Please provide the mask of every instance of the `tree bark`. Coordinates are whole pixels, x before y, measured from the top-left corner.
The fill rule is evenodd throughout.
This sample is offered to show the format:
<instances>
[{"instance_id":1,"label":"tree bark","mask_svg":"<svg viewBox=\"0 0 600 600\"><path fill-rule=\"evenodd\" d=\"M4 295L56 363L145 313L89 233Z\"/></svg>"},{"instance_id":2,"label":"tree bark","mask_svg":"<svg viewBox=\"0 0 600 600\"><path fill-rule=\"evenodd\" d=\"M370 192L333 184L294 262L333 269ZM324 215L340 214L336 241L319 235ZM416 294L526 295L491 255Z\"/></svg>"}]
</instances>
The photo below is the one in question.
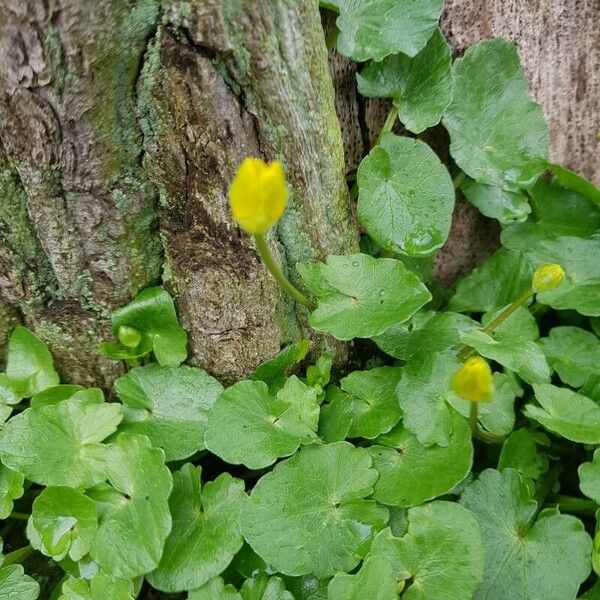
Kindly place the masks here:
<instances>
[{"instance_id":1,"label":"tree bark","mask_svg":"<svg viewBox=\"0 0 600 600\"><path fill-rule=\"evenodd\" d=\"M98 341L109 336L109 311L129 301L141 288L164 280L175 295L179 313L190 334L192 360L228 382L243 376L285 344L307 333L306 315L281 296L256 256L251 241L230 222L225 192L240 160L250 154L283 161L290 183L290 207L270 241L292 276L295 263L354 250L358 241L345 183L341 136L335 114L317 0L239 2L232 0L179 1L57 0L49 2L6 0L0 6L2 76L0 106L0 194L7 199L0 213L2 242L0 290L12 309L50 345L65 380L106 385L120 372L120 365L98 355Z\"/></svg>"},{"instance_id":2,"label":"tree bark","mask_svg":"<svg viewBox=\"0 0 600 600\"><path fill-rule=\"evenodd\" d=\"M250 239L236 228L229 217L225 192L240 160L250 154L283 161L290 184L290 207L269 240L288 274L295 279L295 263L357 250L357 232L344 178L369 148L387 113L387 103L358 99L355 90L355 65L334 53L329 56L335 91L330 77L317 0L1 0L0 13L0 344L17 321L27 324L49 344L65 380L107 386L123 367L99 354L98 343L110 336L109 312L130 300L141 288L163 282L171 290L190 339L191 359L228 383L243 376L286 343L308 334L305 311L283 298L258 260ZM551 158L599 181L595 116L600 96L599 0L550 1L448 0L442 23L458 54L481 38L502 35L517 42L534 97L542 103L551 128ZM496 225L462 202L458 204L450 241L438 256L438 279L447 284L482 260L494 248Z\"/></svg>"}]
</instances>

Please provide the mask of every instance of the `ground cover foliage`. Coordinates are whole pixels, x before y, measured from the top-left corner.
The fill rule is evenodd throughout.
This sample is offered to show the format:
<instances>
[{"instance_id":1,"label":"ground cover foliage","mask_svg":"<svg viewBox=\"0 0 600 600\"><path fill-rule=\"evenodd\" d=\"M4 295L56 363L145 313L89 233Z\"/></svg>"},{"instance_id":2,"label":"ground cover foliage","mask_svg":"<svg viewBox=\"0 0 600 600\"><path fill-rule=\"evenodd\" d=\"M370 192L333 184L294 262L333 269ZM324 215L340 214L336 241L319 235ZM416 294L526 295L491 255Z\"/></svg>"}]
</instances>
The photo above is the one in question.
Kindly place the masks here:
<instances>
[{"instance_id":1,"label":"ground cover foliage","mask_svg":"<svg viewBox=\"0 0 600 600\"><path fill-rule=\"evenodd\" d=\"M206 371L187 363L187 336L166 289L148 288L112 315L114 341L104 344L105 353L130 367L109 392L60 382L49 349L26 327L16 327L9 340L5 373L0 374L0 534L5 542L0 568L0 599L127 600L139 597L202 600L538 600L600 599L600 536L595 536L600 498L600 208L600 192L588 181L548 160L548 130L539 107L529 97L516 49L508 40L483 40L455 61L438 24L442 0L332 0L322 5L337 12L337 50L362 64L356 85L363 96L391 98L391 111L377 142L359 166L351 192L364 233L361 253L298 266L314 332L357 344L361 365L354 371L336 367L330 352L309 358L308 339L288 346L245 379L226 388ZM448 291L432 281L432 258L447 239L457 193L502 226L501 248ZM474 404L451 382L467 356L483 357L491 365L493 390L486 402ZM450 136L450 160L445 163L418 134L441 123ZM561 267L561 277L550 285L531 283L537 269L550 263ZM392 133L399 119L406 133Z\"/></svg>"}]
</instances>

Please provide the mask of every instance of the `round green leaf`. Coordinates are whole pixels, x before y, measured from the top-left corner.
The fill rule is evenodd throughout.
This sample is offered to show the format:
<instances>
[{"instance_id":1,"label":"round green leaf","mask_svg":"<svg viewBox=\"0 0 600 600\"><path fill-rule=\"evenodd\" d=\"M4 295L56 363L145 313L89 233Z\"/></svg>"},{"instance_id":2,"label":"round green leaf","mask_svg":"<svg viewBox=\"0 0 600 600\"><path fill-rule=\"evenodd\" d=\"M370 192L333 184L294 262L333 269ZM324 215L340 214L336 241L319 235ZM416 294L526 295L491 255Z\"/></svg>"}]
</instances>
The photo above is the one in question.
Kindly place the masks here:
<instances>
[{"instance_id":1,"label":"round green leaf","mask_svg":"<svg viewBox=\"0 0 600 600\"><path fill-rule=\"evenodd\" d=\"M49 487L44 489L34 502L32 508L32 513L27 525L27 536L32 546L43 554L59 561L68 555L72 560L77 561L88 553L97 530L98 521L95 503L81 492L72 488L62 487Z\"/></svg>"},{"instance_id":2,"label":"round green leaf","mask_svg":"<svg viewBox=\"0 0 600 600\"><path fill-rule=\"evenodd\" d=\"M554 368L563 382L573 387L582 387L590 376L600 374L600 340L592 333L578 327L564 326L552 328L548 337L540 340L540 345L546 356L550 366Z\"/></svg>"},{"instance_id":3,"label":"round green leaf","mask_svg":"<svg viewBox=\"0 0 600 600\"><path fill-rule=\"evenodd\" d=\"M578 471L580 482L580 489L585 495L600 504L600 449L598 449L594 452L593 461L584 463L579 466Z\"/></svg>"},{"instance_id":4,"label":"round green leaf","mask_svg":"<svg viewBox=\"0 0 600 600\"><path fill-rule=\"evenodd\" d=\"M13 501L21 497L24 492L24 478L22 474L0 463L0 519L6 519L13 510Z\"/></svg>"},{"instance_id":5,"label":"round green leaf","mask_svg":"<svg viewBox=\"0 0 600 600\"><path fill-rule=\"evenodd\" d=\"M379 444L369 448L374 468L379 472L379 477L375 484L373 498L382 504L405 507L415 506L429 500L447 493L464 479L470 471L473 458L473 449L470 430L467 420L454 411L451 416L452 422L452 433L447 446L426 446L420 443L415 435L400 425L391 432L375 440Z\"/></svg>"},{"instance_id":6,"label":"round green leaf","mask_svg":"<svg viewBox=\"0 0 600 600\"><path fill-rule=\"evenodd\" d=\"M350 395L344 392L335 386L329 386L326 393L326 401L321 408L318 432L319 437L326 443L341 441L348 437L353 420L354 414L354 403Z\"/></svg>"},{"instance_id":7,"label":"round green leaf","mask_svg":"<svg viewBox=\"0 0 600 600\"><path fill-rule=\"evenodd\" d=\"M590 399L565 388L561 388L548 384L533 385L536 398L541 406L529 404L524 407L524 415L537 421L550 431L572 441L591 444L600 444L600 406Z\"/></svg>"},{"instance_id":8,"label":"round green leaf","mask_svg":"<svg viewBox=\"0 0 600 600\"><path fill-rule=\"evenodd\" d=\"M202 369L188 366L170 367L162 367L156 364L152 364L133 369L115 382L115 390L123 404L123 424L121 429L148 436L154 446L163 448L167 461L184 459L204 448L204 433L206 426L208 412L223 388L221 384Z\"/></svg>"},{"instance_id":9,"label":"round green leaf","mask_svg":"<svg viewBox=\"0 0 600 600\"><path fill-rule=\"evenodd\" d=\"M484 215L490 218L496 219L503 224L509 223L522 222L526 220L528 215L531 211L527 196L521 192L511 191L505 190L501 187L480 183L468 177L461 184L460 189L464 194L466 199Z\"/></svg>"},{"instance_id":10,"label":"round green leaf","mask_svg":"<svg viewBox=\"0 0 600 600\"><path fill-rule=\"evenodd\" d=\"M260 573L244 582L240 591L243 600L295 600L293 595L286 589L284 581L278 577L268 577L266 573Z\"/></svg>"},{"instance_id":11,"label":"round green leaf","mask_svg":"<svg viewBox=\"0 0 600 600\"><path fill-rule=\"evenodd\" d=\"M302 444L311 443L316 439L319 411L316 390L307 386L293 375L275 397L269 393L267 385L261 381L242 381L225 390L217 399L209 412L205 438L206 447L212 452L231 464L243 464L252 469L264 468L274 463L277 458L292 455Z\"/></svg>"},{"instance_id":12,"label":"round green leaf","mask_svg":"<svg viewBox=\"0 0 600 600\"><path fill-rule=\"evenodd\" d=\"M384 258L380 260L364 254L341 256L328 256L326 263L301 264L297 266L305 285L318 299L318 307L311 315L309 323L317 331L326 332L341 340L350 340L357 337L373 337L382 333L392 325L406 321L431 299L431 295L423 283L398 260Z\"/></svg>"},{"instance_id":13,"label":"round green leaf","mask_svg":"<svg viewBox=\"0 0 600 600\"><path fill-rule=\"evenodd\" d=\"M340 14L336 24L340 32L337 43L337 48L340 53L358 62L371 59L379 61L391 54L401 52L410 56L417 54L424 46L436 29L443 5L442 0L420 0L416 2L409 0L334 0Z\"/></svg>"},{"instance_id":14,"label":"round green leaf","mask_svg":"<svg viewBox=\"0 0 600 600\"><path fill-rule=\"evenodd\" d=\"M115 431L122 417L119 404L104 403L101 394L97 394L92 390L85 390L60 403L29 408L9 420L0 433L0 455L2 462L12 469L21 473L28 479L39 484L49 486L88 487L104 480L106 476L106 446L100 443Z\"/></svg>"},{"instance_id":15,"label":"round green leaf","mask_svg":"<svg viewBox=\"0 0 600 600\"><path fill-rule=\"evenodd\" d=\"M454 97L443 121L451 137L450 153L460 168L469 176L479 182L511 189L530 186L546 168L548 152L548 130L540 106L529 98L526 82L515 45L499 38L480 42L467 50L462 58L456 60L453 69L455 78Z\"/></svg>"},{"instance_id":16,"label":"round green leaf","mask_svg":"<svg viewBox=\"0 0 600 600\"><path fill-rule=\"evenodd\" d=\"M406 586L402 596L403 600L454 600L471 598L483 576L484 556L480 530L476 520L470 512L456 503L436 501L408 510L408 528L403 538L396 538L388 528L377 535L373 543L370 556L389 561L397 579L406 581Z\"/></svg>"},{"instance_id":17,"label":"round green leaf","mask_svg":"<svg viewBox=\"0 0 600 600\"><path fill-rule=\"evenodd\" d=\"M18 564L7 565L0 568L0 600L35 600L39 597L40 587L37 581L24 573L24 567Z\"/></svg>"},{"instance_id":18,"label":"round green leaf","mask_svg":"<svg viewBox=\"0 0 600 600\"><path fill-rule=\"evenodd\" d=\"M485 552L485 569L484 578L475 595L475 600L563 600L576 597L579 586L589 575L592 541L579 520L569 515L561 515L552 510L542 511L537 519L537 502L532 499L530 487L514 469L506 469L501 472L491 469L482 472L479 478L465 489L460 502L473 513L480 524Z\"/></svg>"},{"instance_id":19,"label":"round green leaf","mask_svg":"<svg viewBox=\"0 0 600 600\"><path fill-rule=\"evenodd\" d=\"M381 141L359 165L357 180L359 189L358 212L359 219L371 237L386 250L417 257L429 255L443 245L449 234L455 199L455 191L448 171L431 148L425 143L417 139L402 137L390 133L383 136Z\"/></svg>"},{"instance_id":20,"label":"round green leaf","mask_svg":"<svg viewBox=\"0 0 600 600\"><path fill-rule=\"evenodd\" d=\"M72 397L76 393L84 390L83 386L68 384L60 384L55 386L48 388L43 391L36 394L31 398L30 405L33 407L39 407L50 404L57 404Z\"/></svg>"},{"instance_id":21,"label":"round green leaf","mask_svg":"<svg viewBox=\"0 0 600 600\"><path fill-rule=\"evenodd\" d=\"M59 377L54 369L52 356L44 343L26 327L18 326L13 331L9 339L7 359L6 374L15 393L21 397L30 397L42 391L59 383Z\"/></svg>"},{"instance_id":22,"label":"round green leaf","mask_svg":"<svg viewBox=\"0 0 600 600\"><path fill-rule=\"evenodd\" d=\"M241 595L237 592L233 586L229 584L225 585L221 577L218 577L211 580L199 588L196 589L189 592L188 596L188 600L243 600Z\"/></svg>"},{"instance_id":23,"label":"round green leaf","mask_svg":"<svg viewBox=\"0 0 600 600\"><path fill-rule=\"evenodd\" d=\"M393 99L394 106L398 109L400 119L408 130L417 134L437 124L452 100L453 78L451 68L451 48L440 31L436 30L430 38L425 47L413 58L400 54L386 57L383 61L371 63L357 75L358 89L363 96L372 97L388 97Z\"/></svg>"},{"instance_id":24,"label":"round green leaf","mask_svg":"<svg viewBox=\"0 0 600 600\"><path fill-rule=\"evenodd\" d=\"M349 437L362 437L371 439L389 431L402 418L395 391L402 372L402 368L394 367L379 367L366 371L354 371L340 381L341 388L350 395L352 403L352 424L349 431Z\"/></svg>"},{"instance_id":25,"label":"round green leaf","mask_svg":"<svg viewBox=\"0 0 600 600\"><path fill-rule=\"evenodd\" d=\"M373 501L363 499L372 493L377 473L371 466L371 460L366 450L354 447L345 441L327 445L305 447L292 457L276 465L274 469L259 480L241 514L242 533L249 544L267 563L285 575L314 574L321 579L340 570L349 571L359 563L365 545L376 531L384 525L387 519L387 511Z\"/></svg>"},{"instance_id":26,"label":"round green leaf","mask_svg":"<svg viewBox=\"0 0 600 600\"><path fill-rule=\"evenodd\" d=\"M119 579L113 579L103 572L100 572L89 580L83 579L69 579L64 582L62 586L62 594L57 600L134 600L135 596L134 587L132 582Z\"/></svg>"},{"instance_id":27,"label":"round green leaf","mask_svg":"<svg viewBox=\"0 0 600 600\"><path fill-rule=\"evenodd\" d=\"M547 454L538 451L538 445L549 445L549 440L543 432L538 432L534 433L526 429L519 429L510 434L503 444L498 463L498 470L502 471L507 468L512 468L516 470L525 477L536 479L548 470L549 462Z\"/></svg>"},{"instance_id":28,"label":"round green leaf","mask_svg":"<svg viewBox=\"0 0 600 600\"><path fill-rule=\"evenodd\" d=\"M367 598L371 600L398 600L397 584L393 569L388 559L378 556L367 557L357 574L352 575L338 573L328 584L328 597L332 600L363 600Z\"/></svg>"},{"instance_id":29,"label":"round green leaf","mask_svg":"<svg viewBox=\"0 0 600 600\"><path fill-rule=\"evenodd\" d=\"M100 521L99 528L90 552L91 556L105 572L116 578L131 579L155 569L161 557L164 543L171 529L171 517L168 504L172 483L170 471L164 464L164 452L151 446L150 441L145 436L124 432L118 435L113 442L107 445L107 476L112 488L102 486L97 490L90 490L89 495L99 503Z\"/></svg>"},{"instance_id":30,"label":"round green leaf","mask_svg":"<svg viewBox=\"0 0 600 600\"><path fill-rule=\"evenodd\" d=\"M412 361L406 364L403 375L397 387L397 395L400 406L403 412L403 421L404 427L415 435L420 443L427 446L435 444L442 446L448 446L453 428L453 417L454 409L449 405L450 400L461 400L450 388L450 380L460 363L454 354L448 353L443 353L438 355L431 355L424 360Z\"/></svg>"},{"instance_id":31,"label":"round green leaf","mask_svg":"<svg viewBox=\"0 0 600 600\"><path fill-rule=\"evenodd\" d=\"M188 463L173 475L173 491L169 503L174 525L165 544L162 558L156 570L146 576L151 585L159 590L172 593L200 587L223 571L229 564L244 542L239 529L239 514L245 497L243 481L233 478L227 473L222 474L216 479L201 486L201 469Z\"/></svg>"}]
</instances>

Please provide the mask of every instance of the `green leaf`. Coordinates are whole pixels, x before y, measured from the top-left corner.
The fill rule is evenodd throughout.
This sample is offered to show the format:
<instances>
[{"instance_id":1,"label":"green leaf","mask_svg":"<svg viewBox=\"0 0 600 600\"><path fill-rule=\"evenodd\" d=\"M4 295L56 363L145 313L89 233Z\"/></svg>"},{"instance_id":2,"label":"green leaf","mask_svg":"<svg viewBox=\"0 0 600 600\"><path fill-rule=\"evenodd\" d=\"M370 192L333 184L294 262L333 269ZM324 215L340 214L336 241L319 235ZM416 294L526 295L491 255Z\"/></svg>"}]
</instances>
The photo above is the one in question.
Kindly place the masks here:
<instances>
[{"instance_id":1,"label":"green leaf","mask_svg":"<svg viewBox=\"0 0 600 600\"><path fill-rule=\"evenodd\" d=\"M518 337L506 336L493 337L482 331L471 331L461 335L461 340L464 344L473 348L480 354L488 359L496 361L508 369L515 372L527 383L533 383L544 382L550 379L551 372L541 348L533 341Z\"/></svg>"},{"instance_id":2,"label":"green leaf","mask_svg":"<svg viewBox=\"0 0 600 600\"><path fill-rule=\"evenodd\" d=\"M24 569L21 565L15 564L13 565L7 565L0 568L0 600L36 600L40 592L40 587L37 581L24 573Z\"/></svg>"},{"instance_id":3,"label":"green leaf","mask_svg":"<svg viewBox=\"0 0 600 600\"><path fill-rule=\"evenodd\" d=\"M594 453L592 462L587 462L580 465L578 471L580 482L580 488L583 494L600 504L600 449L596 449Z\"/></svg>"},{"instance_id":4,"label":"green leaf","mask_svg":"<svg viewBox=\"0 0 600 600\"><path fill-rule=\"evenodd\" d=\"M6 371L6 375L15 394L21 397L30 397L42 391L59 383L59 377L54 368L52 356L45 345L35 334L25 327L18 326L13 331L9 339Z\"/></svg>"},{"instance_id":5,"label":"green leaf","mask_svg":"<svg viewBox=\"0 0 600 600\"><path fill-rule=\"evenodd\" d=\"M245 581L240 591L243 600L294 600L294 596L286 589L284 581L278 577L273 576L269 578L264 572L259 574Z\"/></svg>"},{"instance_id":6,"label":"green leaf","mask_svg":"<svg viewBox=\"0 0 600 600\"><path fill-rule=\"evenodd\" d=\"M187 358L187 334L178 321L172 298L164 288L155 287L143 290L127 305L118 309L112 313L111 320L114 335L118 338L120 327L129 327L140 333L142 339L137 346L133 348L111 342L103 345L103 349L106 354L117 359L128 359L144 356L153 351L157 361L162 366L177 366Z\"/></svg>"},{"instance_id":7,"label":"green leaf","mask_svg":"<svg viewBox=\"0 0 600 600\"><path fill-rule=\"evenodd\" d=\"M167 461L184 459L204 448L204 434L210 409L223 389L222 385L202 369L183 365L178 367L162 367L156 364L150 364L143 367L135 368L115 381L115 390L123 405L123 423L121 429L148 436L154 446L163 448Z\"/></svg>"},{"instance_id":8,"label":"green leaf","mask_svg":"<svg viewBox=\"0 0 600 600\"><path fill-rule=\"evenodd\" d=\"M470 331L480 328L480 324L468 317L458 313L448 312L432 313L423 324L419 324L413 319L413 326L408 336L405 355L405 359L413 362L426 360L429 355L444 352L460 346L460 333Z\"/></svg>"},{"instance_id":9,"label":"green leaf","mask_svg":"<svg viewBox=\"0 0 600 600\"><path fill-rule=\"evenodd\" d=\"M359 62L371 59L379 61L391 54L402 53L414 57L425 45L436 29L443 5L442 0L422 0L417 3L406 0L336 0L335 4L339 9L340 14L336 23L340 32L337 43L338 52Z\"/></svg>"},{"instance_id":10,"label":"green leaf","mask_svg":"<svg viewBox=\"0 0 600 600\"><path fill-rule=\"evenodd\" d=\"M333 363L333 355L326 353L319 357L314 365L308 365L306 373L306 383L317 390L319 397L319 401L322 401L325 387L329 382L331 378L331 370Z\"/></svg>"},{"instance_id":11,"label":"green leaf","mask_svg":"<svg viewBox=\"0 0 600 600\"><path fill-rule=\"evenodd\" d=\"M540 345L545 354L550 365L556 371L563 382L573 387L580 387L584 385L589 377L593 375L600 375L600 340L592 333L578 327L564 326L552 328L548 337L540 340Z\"/></svg>"},{"instance_id":12,"label":"green leaf","mask_svg":"<svg viewBox=\"0 0 600 600\"><path fill-rule=\"evenodd\" d=\"M81 579L69 579L64 582L62 586L62 594L57 600L132 600L136 597L132 582L119 579L114 579L102 572L100 572L89 580Z\"/></svg>"},{"instance_id":13,"label":"green leaf","mask_svg":"<svg viewBox=\"0 0 600 600\"><path fill-rule=\"evenodd\" d=\"M374 467L380 475L374 487L374 499L383 504L406 507L415 506L447 493L462 481L470 471L473 458L473 449L470 429L467 421L455 411L451 416L452 422L452 433L447 446L426 446L420 443L415 435L400 425L389 433L377 439L375 444L369 448Z\"/></svg>"},{"instance_id":14,"label":"green leaf","mask_svg":"<svg viewBox=\"0 0 600 600\"><path fill-rule=\"evenodd\" d=\"M303 444L311 443L315 440L318 421L319 409L316 390L305 385L293 375L275 397L270 395L267 385L261 381L242 381L225 390L217 399L209 412L205 438L206 448L230 464L243 464L252 469L261 469L274 463L277 458L291 455Z\"/></svg>"},{"instance_id":15,"label":"green leaf","mask_svg":"<svg viewBox=\"0 0 600 600\"><path fill-rule=\"evenodd\" d=\"M144 436L122 432L108 445L107 460L107 476L110 483L111 503L101 504L99 528L90 552L91 556L103 570L117 578L130 579L153 570L159 563L166 538L171 529L171 517L169 512L168 501L172 485L172 477L164 462L164 451L151 447L150 441ZM93 489L88 493L97 500Z\"/></svg>"},{"instance_id":16,"label":"green leaf","mask_svg":"<svg viewBox=\"0 0 600 600\"><path fill-rule=\"evenodd\" d=\"M387 560L392 567L397 580L403 580L408 584L402 595L403 600L452 600L472 598L478 584L483 577L484 555L479 527L473 515L459 504L441 501L435 501L425 505L408 509L408 532L401 538L394 537L389 529L382 531L373 542L371 556Z\"/></svg>"},{"instance_id":17,"label":"green leaf","mask_svg":"<svg viewBox=\"0 0 600 600\"><path fill-rule=\"evenodd\" d=\"M330 580L322 580L318 579L313 576L303 576L305 577L291 578L286 578L287 588L293 593L296 600L328 600L327 595L327 587Z\"/></svg>"},{"instance_id":18,"label":"green leaf","mask_svg":"<svg viewBox=\"0 0 600 600\"><path fill-rule=\"evenodd\" d=\"M352 422L349 432L349 437L362 437L371 439L391 430L401 418L401 413L395 391L403 369L396 367L379 367L366 371L354 371L340 381L341 388L350 395L352 403Z\"/></svg>"},{"instance_id":19,"label":"green leaf","mask_svg":"<svg viewBox=\"0 0 600 600\"><path fill-rule=\"evenodd\" d=\"M12 411L11 407L19 403L21 399L20 395L16 393L6 373L0 373L0 405L4 405L1 410L7 413L6 419Z\"/></svg>"},{"instance_id":20,"label":"green leaf","mask_svg":"<svg viewBox=\"0 0 600 600\"><path fill-rule=\"evenodd\" d=\"M513 252L502 248L495 253L480 266L475 269L467 276L459 281L455 295L449 300L448 309L463 312L484 312L503 307L515 300L531 287L531 280L534 268L524 255L519 252Z\"/></svg>"},{"instance_id":21,"label":"green leaf","mask_svg":"<svg viewBox=\"0 0 600 600\"><path fill-rule=\"evenodd\" d=\"M227 473L223 473L216 479L201 486L201 469L188 463L173 475L173 491L169 503L173 524L172 530L165 544L162 558L156 570L146 577L153 587L164 592L178 592L199 587L218 575L227 567L244 542L239 529L239 514L245 497L243 481L233 478Z\"/></svg>"},{"instance_id":22,"label":"green leaf","mask_svg":"<svg viewBox=\"0 0 600 600\"><path fill-rule=\"evenodd\" d=\"M216 577L197 589L190 591L188 595L188 600L243 600L241 595L238 593L232 585L224 583L221 577Z\"/></svg>"},{"instance_id":23,"label":"green leaf","mask_svg":"<svg viewBox=\"0 0 600 600\"><path fill-rule=\"evenodd\" d=\"M289 374L289 370L296 364L303 360L310 350L310 342L306 338L296 343L287 346L283 349L274 357L261 364L257 368L247 379L263 381L268 385L270 393L275 394L284 386Z\"/></svg>"},{"instance_id":24,"label":"green leaf","mask_svg":"<svg viewBox=\"0 0 600 600\"><path fill-rule=\"evenodd\" d=\"M382 333L372 338L373 342L384 352L393 357L401 360L405 360L408 352L408 340L414 321L425 311L420 311L415 314L409 323L395 324L392 325Z\"/></svg>"},{"instance_id":25,"label":"green leaf","mask_svg":"<svg viewBox=\"0 0 600 600\"><path fill-rule=\"evenodd\" d=\"M84 390L83 386L68 384L60 384L55 386L48 388L41 392L36 394L31 398L30 405L33 407L39 407L51 404L57 404L72 397L76 393Z\"/></svg>"},{"instance_id":26,"label":"green leaf","mask_svg":"<svg viewBox=\"0 0 600 600\"><path fill-rule=\"evenodd\" d=\"M350 395L344 392L335 386L329 386L326 393L326 402L322 405L320 415L318 431L318 435L324 442L329 443L343 440L349 436L351 426L352 426L354 414L354 403Z\"/></svg>"},{"instance_id":27,"label":"green leaf","mask_svg":"<svg viewBox=\"0 0 600 600\"><path fill-rule=\"evenodd\" d=\"M503 444L498 463L498 470L502 471L508 468L515 469L524 476L535 480L548 470L549 462L547 453L538 452L538 445L549 445L549 439L542 433L534 433L526 429L518 429L509 435Z\"/></svg>"},{"instance_id":28,"label":"green leaf","mask_svg":"<svg viewBox=\"0 0 600 600\"><path fill-rule=\"evenodd\" d=\"M561 388L548 384L533 385L536 398L541 406L527 404L524 408L524 415L537 421L547 429L552 432L572 441L591 444L600 444L600 406L585 396L576 393L566 388Z\"/></svg>"},{"instance_id":29,"label":"green leaf","mask_svg":"<svg viewBox=\"0 0 600 600\"><path fill-rule=\"evenodd\" d=\"M505 373L494 372L493 376L494 392L492 399L488 402L479 403L478 421L488 431L498 436L503 436L508 434L512 431L515 421L514 404L516 395L521 395L522 391ZM447 398L449 404L464 417L469 417L471 403L454 395Z\"/></svg>"},{"instance_id":30,"label":"green leaf","mask_svg":"<svg viewBox=\"0 0 600 600\"><path fill-rule=\"evenodd\" d=\"M565 310L572 309L584 315L593 316L600 316L600 278L594 280L578 283L573 282L569 276L554 290L547 292L537 294L536 298L541 304L545 304L557 310Z\"/></svg>"},{"instance_id":31,"label":"green leaf","mask_svg":"<svg viewBox=\"0 0 600 600\"><path fill-rule=\"evenodd\" d=\"M453 417L454 409L448 404L451 399L461 399L450 389L450 379L459 366L459 362L455 355L446 353L436 355L431 355L426 359L407 363L402 377L397 388L397 396L403 415L403 423L406 429L416 435L419 442L427 447L436 444L448 447L453 429Z\"/></svg>"},{"instance_id":32,"label":"green leaf","mask_svg":"<svg viewBox=\"0 0 600 600\"><path fill-rule=\"evenodd\" d=\"M73 561L78 561L88 553L96 533L98 525L98 519L95 503L80 491L66 487L46 487L35 500L32 507L32 513L27 525L27 536L32 546L43 554L59 561L68 555Z\"/></svg>"},{"instance_id":33,"label":"green leaf","mask_svg":"<svg viewBox=\"0 0 600 600\"><path fill-rule=\"evenodd\" d=\"M536 520L537 504L532 498L529 486L514 469L507 469L502 472L489 469L482 472L479 479L465 489L461 501L475 516L480 524L485 551L486 562L484 578L475 595L475 600L527 600L535 598L547 600L562 600L575 597L580 584L586 579L590 571L590 557L592 543L581 522L573 516L558 514L554 511L543 511Z\"/></svg>"},{"instance_id":34,"label":"green leaf","mask_svg":"<svg viewBox=\"0 0 600 600\"><path fill-rule=\"evenodd\" d=\"M259 480L241 514L241 528L245 539L260 556L277 570L286 575L314 574L321 579L340 570L349 571L358 564L365 548L374 533L387 522L387 511L372 500L363 499L372 493L377 473L371 466L371 459L365 449L357 448L346 442L338 442L329 445L305 447L289 459L277 464L274 469Z\"/></svg>"},{"instance_id":35,"label":"green leaf","mask_svg":"<svg viewBox=\"0 0 600 600\"><path fill-rule=\"evenodd\" d=\"M318 299L318 306L309 319L310 325L318 331L329 333L340 340L348 340L358 337L373 337L383 332L393 324L404 322L431 299L431 294L415 275L408 271L401 262L393 259L378 259L362 254L343 256L328 256L326 264L320 263L298 265L298 270L306 286Z\"/></svg>"},{"instance_id":36,"label":"green leaf","mask_svg":"<svg viewBox=\"0 0 600 600\"><path fill-rule=\"evenodd\" d=\"M548 168L555 176L558 181L566 188L575 191L575 192L598 205L600 205L600 190L591 182L582 176L562 166L554 164L548 164Z\"/></svg>"},{"instance_id":37,"label":"green leaf","mask_svg":"<svg viewBox=\"0 0 600 600\"><path fill-rule=\"evenodd\" d=\"M505 190L498 186L481 183L467 177L461 184L460 189L464 194L466 199L484 215L490 218L496 219L502 224L526 221L528 215L531 211L527 196L521 192Z\"/></svg>"},{"instance_id":38,"label":"green leaf","mask_svg":"<svg viewBox=\"0 0 600 600\"><path fill-rule=\"evenodd\" d=\"M5 519L9 516L13 509L13 501L21 497L24 492L24 478L22 474L0 463L0 519Z\"/></svg>"},{"instance_id":39,"label":"green leaf","mask_svg":"<svg viewBox=\"0 0 600 600\"><path fill-rule=\"evenodd\" d=\"M417 134L439 123L444 112L452 101L453 78L451 67L451 48L439 29L434 32L423 49L413 58L400 54L389 56L380 62L372 62L357 75L358 89L363 96L392 98L394 106L398 109L400 119L408 130Z\"/></svg>"},{"instance_id":40,"label":"green leaf","mask_svg":"<svg viewBox=\"0 0 600 600\"><path fill-rule=\"evenodd\" d=\"M357 180L359 190L358 217L368 234L386 250L415 257L430 255L444 244L449 234L455 200L455 192L450 175L433 150L425 143L417 139L403 137L388 133L382 138L380 143L362 161L358 169Z\"/></svg>"},{"instance_id":41,"label":"green leaf","mask_svg":"<svg viewBox=\"0 0 600 600\"><path fill-rule=\"evenodd\" d=\"M397 584L393 569L389 560L380 556L373 556L366 559L358 572L353 575L338 573L330 582L328 586L328 597L332 600L363 600L367 598L371 600L398 600L398 594L396 588Z\"/></svg>"},{"instance_id":42,"label":"green leaf","mask_svg":"<svg viewBox=\"0 0 600 600\"><path fill-rule=\"evenodd\" d=\"M483 40L467 50L462 58L456 60L453 68L455 79L454 98L443 120L451 138L450 153L460 168L469 176L479 182L511 189L531 186L546 167L548 151L548 130L540 106L529 98L526 82L515 45L503 39Z\"/></svg>"},{"instance_id":43,"label":"green leaf","mask_svg":"<svg viewBox=\"0 0 600 600\"><path fill-rule=\"evenodd\" d=\"M106 446L100 442L115 432L122 417L119 405L104 403L101 396L92 389L77 393L72 397L58 404L29 408L9 420L0 433L0 458L5 465L21 473L32 482L47 486L90 487L106 478Z\"/></svg>"}]
</instances>

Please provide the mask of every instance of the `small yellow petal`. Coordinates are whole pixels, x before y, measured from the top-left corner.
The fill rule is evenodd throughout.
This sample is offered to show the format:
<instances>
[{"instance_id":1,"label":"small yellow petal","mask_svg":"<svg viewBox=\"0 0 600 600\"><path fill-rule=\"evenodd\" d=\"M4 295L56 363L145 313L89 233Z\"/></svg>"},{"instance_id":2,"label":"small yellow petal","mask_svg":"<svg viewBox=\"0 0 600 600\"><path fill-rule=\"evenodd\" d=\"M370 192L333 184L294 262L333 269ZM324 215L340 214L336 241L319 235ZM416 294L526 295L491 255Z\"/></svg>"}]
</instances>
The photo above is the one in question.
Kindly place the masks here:
<instances>
[{"instance_id":1,"label":"small yellow petal","mask_svg":"<svg viewBox=\"0 0 600 600\"><path fill-rule=\"evenodd\" d=\"M532 277L532 290L537 293L540 292L550 291L556 288L563 280L565 276L565 272L561 266L554 263L544 264L537 268Z\"/></svg>"},{"instance_id":2,"label":"small yellow petal","mask_svg":"<svg viewBox=\"0 0 600 600\"><path fill-rule=\"evenodd\" d=\"M233 218L243 230L251 234L264 234L279 220L285 209L288 195L283 168L278 161L268 163L256 158L246 158L241 164L229 190L229 200Z\"/></svg>"},{"instance_id":3,"label":"small yellow petal","mask_svg":"<svg viewBox=\"0 0 600 600\"><path fill-rule=\"evenodd\" d=\"M492 372L488 363L482 357L474 357L465 361L452 377L451 384L453 391L463 398L475 402L485 402L491 400L493 392L493 381Z\"/></svg>"}]
</instances>

